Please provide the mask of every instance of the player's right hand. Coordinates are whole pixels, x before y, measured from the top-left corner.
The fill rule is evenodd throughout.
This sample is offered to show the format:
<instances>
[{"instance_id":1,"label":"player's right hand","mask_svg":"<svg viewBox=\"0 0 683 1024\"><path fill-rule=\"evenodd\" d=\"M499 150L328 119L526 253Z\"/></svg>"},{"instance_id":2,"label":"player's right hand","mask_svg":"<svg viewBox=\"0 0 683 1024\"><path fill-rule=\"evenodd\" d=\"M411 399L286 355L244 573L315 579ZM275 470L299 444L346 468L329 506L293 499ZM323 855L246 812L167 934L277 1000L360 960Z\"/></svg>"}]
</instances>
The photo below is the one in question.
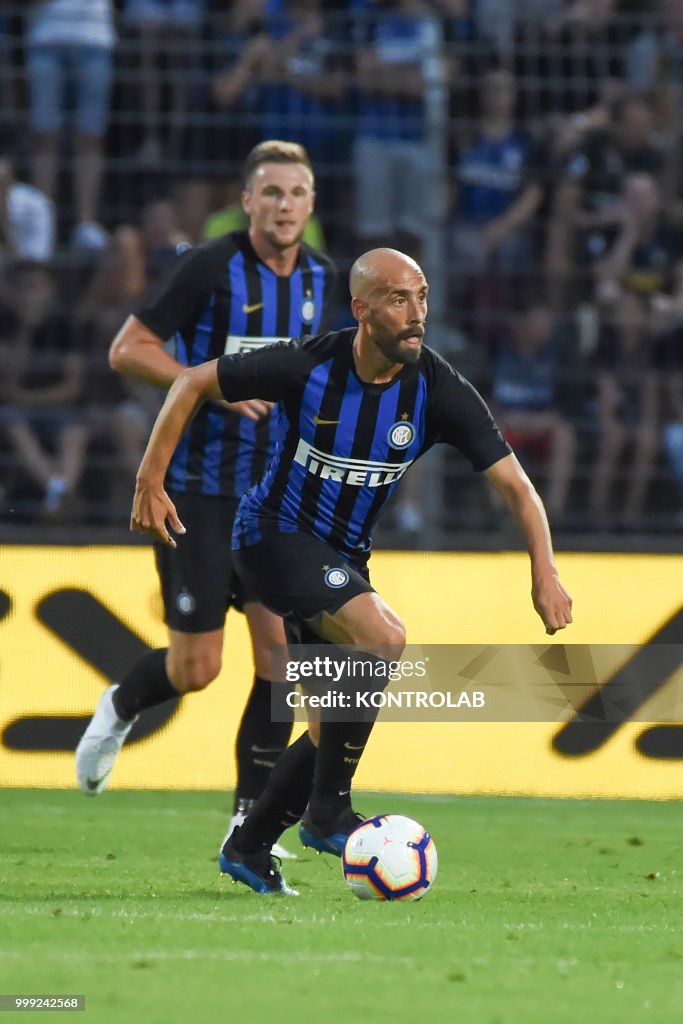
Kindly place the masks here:
<instances>
[{"instance_id":1,"label":"player's right hand","mask_svg":"<svg viewBox=\"0 0 683 1024\"><path fill-rule=\"evenodd\" d=\"M557 575L553 572L533 577L532 598L535 610L541 618L544 624L548 635L553 635L559 630L563 629L573 621L572 614L572 599L559 581Z\"/></svg>"},{"instance_id":2,"label":"player's right hand","mask_svg":"<svg viewBox=\"0 0 683 1024\"><path fill-rule=\"evenodd\" d=\"M176 533L184 534L186 530L179 518L175 506L165 491L162 485L154 486L138 481L136 485L130 522L130 528L132 532L145 533L173 548L177 546L167 527L167 520L171 527Z\"/></svg>"},{"instance_id":3,"label":"player's right hand","mask_svg":"<svg viewBox=\"0 0 683 1024\"><path fill-rule=\"evenodd\" d=\"M257 421L268 415L272 408L274 403L256 399L252 399L233 403L226 402L222 403L231 410L240 414L253 421Z\"/></svg>"}]
</instances>

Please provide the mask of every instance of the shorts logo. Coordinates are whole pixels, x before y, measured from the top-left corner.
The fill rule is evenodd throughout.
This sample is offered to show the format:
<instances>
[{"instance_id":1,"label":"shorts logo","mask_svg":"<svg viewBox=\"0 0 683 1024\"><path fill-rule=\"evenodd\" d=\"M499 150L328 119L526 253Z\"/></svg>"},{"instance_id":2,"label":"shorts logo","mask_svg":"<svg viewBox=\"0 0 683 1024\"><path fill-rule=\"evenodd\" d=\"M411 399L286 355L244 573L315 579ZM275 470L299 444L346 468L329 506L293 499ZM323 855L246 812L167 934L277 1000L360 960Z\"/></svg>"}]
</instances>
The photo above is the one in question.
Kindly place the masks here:
<instances>
[{"instance_id":1,"label":"shorts logo","mask_svg":"<svg viewBox=\"0 0 683 1024\"><path fill-rule=\"evenodd\" d=\"M310 296L306 296L303 301L300 314L301 318L304 323L312 323L316 314L316 307L313 300Z\"/></svg>"},{"instance_id":2,"label":"shorts logo","mask_svg":"<svg viewBox=\"0 0 683 1024\"><path fill-rule=\"evenodd\" d=\"M349 582L349 575L347 571L340 568L329 568L325 574L324 581L329 588L338 589L343 587Z\"/></svg>"},{"instance_id":3,"label":"shorts logo","mask_svg":"<svg viewBox=\"0 0 683 1024\"><path fill-rule=\"evenodd\" d=\"M401 450L407 448L412 442L415 436L415 427L410 422L404 421L399 421L392 426L389 431L388 438L389 445L395 449Z\"/></svg>"},{"instance_id":4,"label":"shorts logo","mask_svg":"<svg viewBox=\"0 0 683 1024\"><path fill-rule=\"evenodd\" d=\"M196 606L196 602L192 594L183 589L177 597L176 602L176 606L179 613L183 615L191 615L195 610Z\"/></svg>"}]
</instances>

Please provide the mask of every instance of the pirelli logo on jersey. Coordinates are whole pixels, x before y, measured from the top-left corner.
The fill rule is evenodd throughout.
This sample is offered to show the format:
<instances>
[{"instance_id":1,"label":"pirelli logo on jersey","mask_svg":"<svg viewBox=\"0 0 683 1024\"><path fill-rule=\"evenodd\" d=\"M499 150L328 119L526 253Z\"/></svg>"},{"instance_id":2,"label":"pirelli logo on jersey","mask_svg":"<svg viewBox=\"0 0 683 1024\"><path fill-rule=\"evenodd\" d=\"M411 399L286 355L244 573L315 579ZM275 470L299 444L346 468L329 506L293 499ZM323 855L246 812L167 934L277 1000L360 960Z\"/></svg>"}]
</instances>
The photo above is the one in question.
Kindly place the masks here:
<instances>
[{"instance_id":1,"label":"pirelli logo on jersey","mask_svg":"<svg viewBox=\"0 0 683 1024\"><path fill-rule=\"evenodd\" d=\"M225 355L241 354L283 341L287 342L291 341L291 337L258 336L252 337L246 337L239 335L228 335L226 341L224 352Z\"/></svg>"},{"instance_id":2,"label":"pirelli logo on jersey","mask_svg":"<svg viewBox=\"0 0 683 1024\"><path fill-rule=\"evenodd\" d=\"M408 460L399 464L338 457L319 450L300 438L294 460L310 473L324 480L330 480L359 487L379 487L389 485L399 480L410 466L413 460Z\"/></svg>"}]
</instances>

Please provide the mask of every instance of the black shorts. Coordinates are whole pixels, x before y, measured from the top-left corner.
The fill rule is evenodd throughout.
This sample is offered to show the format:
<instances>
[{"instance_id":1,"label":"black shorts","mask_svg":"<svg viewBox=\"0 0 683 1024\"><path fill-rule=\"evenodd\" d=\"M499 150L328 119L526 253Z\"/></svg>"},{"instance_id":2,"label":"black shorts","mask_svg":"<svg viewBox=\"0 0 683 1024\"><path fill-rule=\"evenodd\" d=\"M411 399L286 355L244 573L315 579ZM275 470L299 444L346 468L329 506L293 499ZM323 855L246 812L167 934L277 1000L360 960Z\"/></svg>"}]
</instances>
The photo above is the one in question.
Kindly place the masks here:
<instances>
[{"instance_id":1,"label":"black shorts","mask_svg":"<svg viewBox=\"0 0 683 1024\"><path fill-rule=\"evenodd\" d=\"M208 632L223 628L227 611L232 607L240 611L249 598L241 584L234 567L231 537L238 499L189 493L168 492L187 531L185 535L175 535L177 545L175 549L160 543L155 544L155 557L163 598L166 624L172 629L184 633Z\"/></svg>"},{"instance_id":2,"label":"black shorts","mask_svg":"<svg viewBox=\"0 0 683 1024\"><path fill-rule=\"evenodd\" d=\"M327 543L307 533L283 533L269 536L254 544L233 552L235 566L244 585L261 603L290 623L294 620L304 623L314 619L323 611L333 614L350 600L362 593L373 592L366 564L354 568Z\"/></svg>"}]
</instances>

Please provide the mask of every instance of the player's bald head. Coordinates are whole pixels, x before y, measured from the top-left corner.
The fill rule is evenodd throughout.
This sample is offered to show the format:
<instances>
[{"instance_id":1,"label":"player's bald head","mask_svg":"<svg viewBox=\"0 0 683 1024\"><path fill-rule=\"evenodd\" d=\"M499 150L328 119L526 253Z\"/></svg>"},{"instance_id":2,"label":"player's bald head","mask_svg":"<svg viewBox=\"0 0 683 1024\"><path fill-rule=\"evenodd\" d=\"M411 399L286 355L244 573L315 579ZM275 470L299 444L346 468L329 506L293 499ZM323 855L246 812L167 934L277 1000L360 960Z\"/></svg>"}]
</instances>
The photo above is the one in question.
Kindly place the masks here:
<instances>
[{"instance_id":1,"label":"player's bald head","mask_svg":"<svg viewBox=\"0 0 683 1024\"><path fill-rule=\"evenodd\" d=\"M424 278L421 268L411 257L397 250L389 248L377 248L364 253L354 263L351 269L349 284L352 298L358 298L368 301L375 292L393 289L408 276Z\"/></svg>"}]
</instances>

